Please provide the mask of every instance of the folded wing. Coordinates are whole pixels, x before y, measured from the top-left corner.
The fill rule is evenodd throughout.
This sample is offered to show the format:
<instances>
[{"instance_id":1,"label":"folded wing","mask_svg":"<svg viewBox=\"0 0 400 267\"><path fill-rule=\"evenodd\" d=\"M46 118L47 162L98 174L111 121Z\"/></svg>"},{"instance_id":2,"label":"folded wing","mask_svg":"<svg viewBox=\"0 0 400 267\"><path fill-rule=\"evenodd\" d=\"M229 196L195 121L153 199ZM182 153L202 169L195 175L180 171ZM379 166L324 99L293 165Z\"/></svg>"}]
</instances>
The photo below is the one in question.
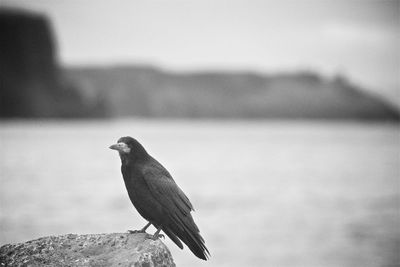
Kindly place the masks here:
<instances>
[{"instance_id":1,"label":"folded wing","mask_svg":"<svg viewBox=\"0 0 400 267\"><path fill-rule=\"evenodd\" d=\"M161 226L163 231L182 249L182 245L179 240L179 239L183 241L195 255L202 259L206 260L209 256L209 252L205 245L204 240L201 236L197 227L190 213L194 209L188 198L178 186L165 168L155 160L147 166L149 167L143 169L143 177L152 195L162 206L166 210L167 218Z\"/></svg>"}]
</instances>

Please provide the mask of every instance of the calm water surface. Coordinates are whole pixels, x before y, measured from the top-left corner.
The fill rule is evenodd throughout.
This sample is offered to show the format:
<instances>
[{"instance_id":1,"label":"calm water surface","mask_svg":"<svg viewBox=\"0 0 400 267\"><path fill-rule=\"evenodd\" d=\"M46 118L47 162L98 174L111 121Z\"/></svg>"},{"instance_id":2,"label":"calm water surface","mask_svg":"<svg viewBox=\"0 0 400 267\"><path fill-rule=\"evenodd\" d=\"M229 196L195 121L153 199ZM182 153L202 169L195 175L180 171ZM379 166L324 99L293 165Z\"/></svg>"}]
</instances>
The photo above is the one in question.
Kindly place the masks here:
<instances>
[{"instance_id":1,"label":"calm water surface","mask_svg":"<svg viewBox=\"0 0 400 267\"><path fill-rule=\"evenodd\" d=\"M122 232L143 227L145 222L132 207L125 190L120 172L120 161L116 152L107 148L121 136L130 135L137 138L171 173L177 182L190 198L196 209L194 215L213 257L206 263L199 260L186 248L182 251L168 239L164 241L170 249L178 266L400 266L400 232L400 167L399 153L400 147L399 126L388 124L367 124L347 122L258 122L168 121L122 120L110 122L96 121L38 122L2 122L0 128L0 244L23 241L49 235L76 233Z\"/></svg>"}]
</instances>

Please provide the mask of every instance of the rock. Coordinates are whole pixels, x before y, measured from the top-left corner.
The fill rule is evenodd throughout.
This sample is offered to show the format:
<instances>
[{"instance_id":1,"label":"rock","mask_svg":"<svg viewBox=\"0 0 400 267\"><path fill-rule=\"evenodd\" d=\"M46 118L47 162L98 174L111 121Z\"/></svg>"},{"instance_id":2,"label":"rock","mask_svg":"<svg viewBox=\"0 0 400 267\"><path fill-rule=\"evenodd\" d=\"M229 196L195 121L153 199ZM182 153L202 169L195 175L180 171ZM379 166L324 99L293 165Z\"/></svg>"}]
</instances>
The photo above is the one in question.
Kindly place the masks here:
<instances>
[{"instance_id":1,"label":"rock","mask_svg":"<svg viewBox=\"0 0 400 267\"><path fill-rule=\"evenodd\" d=\"M9 244L5 245L0 248L0 266L100 266L117 266L121 267L128 266L137 267L176 266L169 250L159 239L155 240L149 239L150 235L139 233L135 234L121 233L113 233L111 234L97 234L81 235L71 234L59 236L51 236L16 244Z\"/></svg>"}]
</instances>

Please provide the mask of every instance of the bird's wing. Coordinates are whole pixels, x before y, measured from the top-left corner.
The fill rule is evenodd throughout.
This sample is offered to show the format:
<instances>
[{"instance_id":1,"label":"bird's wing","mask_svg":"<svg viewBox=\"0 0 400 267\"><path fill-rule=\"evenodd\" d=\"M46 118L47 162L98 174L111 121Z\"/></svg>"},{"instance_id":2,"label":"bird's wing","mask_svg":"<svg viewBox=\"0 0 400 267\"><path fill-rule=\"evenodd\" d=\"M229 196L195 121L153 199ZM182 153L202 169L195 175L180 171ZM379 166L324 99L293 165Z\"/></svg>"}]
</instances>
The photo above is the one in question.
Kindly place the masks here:
<instances>
[{"instance_id":1,"label":"bird's wing","mask_svg":"<svg viewBox=\"0 0 400 267\"><path fill-rule=\"evenodd\" d=\"M185 215L189 214L191 210L194 210L192 204L182 190L178 186L173 179L166 169L160 164L157 162L143 169L143 173L144 179L150 190L155 199L166 209L173 214L179 211L181 213Z\"/></svg>"},{"instance_id":2,"label":"bird's wing","mask_svg":"<svg viewBox=\"0 0 400 267\"><path fill-rule=\"evenodd\" d=\"M205 260L209 257L209 252L205 245L204 240L200 235L199 230L190 213L193 207L188 198L178 186L165 168L155 160L144 167L143 170L143 177L152 195L163 207L167 211L167 215L169 219L169 223L167 225L163 225L163 231L182 249L182 245L179 241L176 241L176 236L183 241L196 256Z\"/></svg>"}]
</instances>

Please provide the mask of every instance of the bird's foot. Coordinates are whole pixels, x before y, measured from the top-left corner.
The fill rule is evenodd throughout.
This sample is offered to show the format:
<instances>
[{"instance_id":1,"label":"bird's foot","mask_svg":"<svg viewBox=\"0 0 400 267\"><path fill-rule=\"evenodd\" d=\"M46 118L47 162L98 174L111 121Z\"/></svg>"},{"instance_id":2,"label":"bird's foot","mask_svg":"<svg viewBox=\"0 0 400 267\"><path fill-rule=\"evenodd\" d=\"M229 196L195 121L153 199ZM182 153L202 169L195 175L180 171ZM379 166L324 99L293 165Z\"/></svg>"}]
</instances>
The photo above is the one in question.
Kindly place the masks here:
<instances>
[{"instance_id":1,"label":"bird's foot","mask_svg":"<svg viewBox=\"0 0 400 267\"><path fill-rule=\"evenodd\" d=\"M130 234L141 233L146 233L146 231L142 229L140 230L128 230L126 231Z\"/></svg>"},{"instance_id":2,"label":"bird's foot","mask_svg":"<svg viewBox=\"0 0 400 267\"><path fill-rule=\"evenodd\" d=\"M146 233L146 230L151 224L149 221L142 229L138 230L129 230L127 231L131 234L140 233Z\"/></svg>"},{"instance_id":3,"label":"bird's foot","mask_svg":"<svg viewBox=\"0 0 400 267\"><path fill-rule=\"evenodd\" d=\"M155 240L159 239L160 238L166 239L164 238L166 237L162 234L156 234L158 235L155 234L153 235L152 236L151 234L150 239Z\"/></svg>"}]
</instances>

